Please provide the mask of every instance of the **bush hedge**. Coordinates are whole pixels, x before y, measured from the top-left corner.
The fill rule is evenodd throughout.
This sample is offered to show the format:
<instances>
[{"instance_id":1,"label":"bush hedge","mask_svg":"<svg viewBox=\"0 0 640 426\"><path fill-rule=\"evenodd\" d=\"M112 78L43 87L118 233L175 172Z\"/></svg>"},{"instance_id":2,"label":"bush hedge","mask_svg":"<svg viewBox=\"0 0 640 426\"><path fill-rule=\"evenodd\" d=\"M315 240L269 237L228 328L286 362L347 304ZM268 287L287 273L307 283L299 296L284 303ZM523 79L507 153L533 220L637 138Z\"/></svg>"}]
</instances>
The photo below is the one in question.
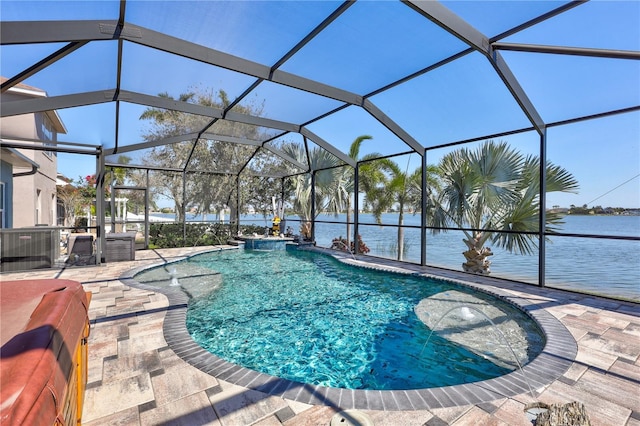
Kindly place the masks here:
<instances>
[{"instance_id":1,"label":"bush hedge","mask_svg":"<svg viewBox=\"0 0 640 426\"><path fill-rule=\"evenodd\" d=\"M186 223L186 238L183 232L184 223L151 223L149 230L149 242L151 247L162 248L189 247L226 244L235 234L235 225L215 223ZM264 234L264 227L253 225L240 225L241 232L246 235L252 235L253 233Z\"/></svg>"}]
</instances>

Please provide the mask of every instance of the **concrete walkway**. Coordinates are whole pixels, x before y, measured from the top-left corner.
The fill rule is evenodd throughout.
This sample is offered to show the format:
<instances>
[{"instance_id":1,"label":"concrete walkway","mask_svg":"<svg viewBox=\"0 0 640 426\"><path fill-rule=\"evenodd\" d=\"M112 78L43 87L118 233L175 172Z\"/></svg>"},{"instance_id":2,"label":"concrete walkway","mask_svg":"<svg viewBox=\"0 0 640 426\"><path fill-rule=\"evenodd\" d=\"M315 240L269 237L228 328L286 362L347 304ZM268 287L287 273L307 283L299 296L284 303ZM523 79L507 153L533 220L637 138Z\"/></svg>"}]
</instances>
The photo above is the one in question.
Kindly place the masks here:
<instances>
[{"instance_id":1,"label":"concrete walkway","mask_svg":"<svg viewBox=\"0 0 640 426\"><path fill-rule=\"evenodd\" d=\"M176 354L165 338L165 316L185 307L172 302L164 295L148 289L133 288L119 280L125 272L148 265L169 262L203 249L181 249L136 251L136 261L111 263L103 266L2 274L1 280L60 278L79 280L93 295L89 313L92 323L89 345L89 374L83 414L83 425L210 425L231 426L252 425L269 426L328 425L339 410L336 406L314 405L253 390L215 377L187 363L184 354ZM585 405L593 425L640 425L640 305L478 277L473 281L482 286L490 286L536 306L559 320L577 342L577 354L566 371L551 383L535 388L536 400L550 404L577 401ZM406 410L360 410L377 425L531 425L523 406L535 400L526 392L481 403L422 409L423 404L409 402ZM383 268L408 267L375 258L369 265ZM447 278L468 280L469 276L447 271ZM410 267L421 273L434 273L434 269ZM187 335L183 341L191 343Z\"/></svg>"}]
</instances>

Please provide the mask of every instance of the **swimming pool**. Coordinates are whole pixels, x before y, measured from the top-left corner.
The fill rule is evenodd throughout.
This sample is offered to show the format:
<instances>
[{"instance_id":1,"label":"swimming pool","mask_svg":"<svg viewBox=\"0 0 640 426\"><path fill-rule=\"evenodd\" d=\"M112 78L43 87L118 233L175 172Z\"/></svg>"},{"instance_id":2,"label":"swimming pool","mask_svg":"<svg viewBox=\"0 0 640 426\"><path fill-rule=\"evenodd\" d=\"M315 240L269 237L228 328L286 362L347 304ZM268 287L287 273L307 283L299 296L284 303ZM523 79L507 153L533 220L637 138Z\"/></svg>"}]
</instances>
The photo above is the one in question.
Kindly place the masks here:
<instances>
[{"instance_id":1,"label":"swimming pool","mask_svg":"<svg viewBox=\"0 0 640 426\"><path fill-rule=\"evenodd\" d=\"M186 321L188 330L198 344L228 362L287 380L331 388L391 390L431 388L483 381L504 375L527 363L543 351L545 340L538 326L521 310L492 296L447 281L368 270L343 264L325 255L307 252L258 252L231 249L197 256L185 261L135 275L137 281L171 289L171 276L177 279L181 289L191 296Z\"/></svg>"}]
</instances>

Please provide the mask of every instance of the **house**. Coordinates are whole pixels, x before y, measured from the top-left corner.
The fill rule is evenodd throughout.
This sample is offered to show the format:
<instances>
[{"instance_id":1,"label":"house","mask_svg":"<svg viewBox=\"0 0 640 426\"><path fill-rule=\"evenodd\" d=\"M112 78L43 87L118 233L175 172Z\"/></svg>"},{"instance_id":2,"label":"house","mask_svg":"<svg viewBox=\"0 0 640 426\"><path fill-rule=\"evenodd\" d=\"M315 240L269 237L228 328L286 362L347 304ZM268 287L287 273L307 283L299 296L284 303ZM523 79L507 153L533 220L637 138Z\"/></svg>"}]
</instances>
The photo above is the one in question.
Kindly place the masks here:
<instances>
[{"instance_id":1,"label":"house","mask_svg":"<svg viewBox=\"0 0 640 426\"><path fill-rule=\"evenodd\" d=\"M57 225L57 203L56 194L57 156L56 152L43 149L21 149L20 144L38 148L56 144L58 134L66 134L66 128L55 110L2 118L0 122L0 136L4 145L0 153L0 192L1 228L9 228L28 227L38 225ZM46 91L23 84L17 84L2 94L3 101L14 101L38 97L47 97ZM1 81L7 81L2 76Z\"/></svg>"}]
</instances>

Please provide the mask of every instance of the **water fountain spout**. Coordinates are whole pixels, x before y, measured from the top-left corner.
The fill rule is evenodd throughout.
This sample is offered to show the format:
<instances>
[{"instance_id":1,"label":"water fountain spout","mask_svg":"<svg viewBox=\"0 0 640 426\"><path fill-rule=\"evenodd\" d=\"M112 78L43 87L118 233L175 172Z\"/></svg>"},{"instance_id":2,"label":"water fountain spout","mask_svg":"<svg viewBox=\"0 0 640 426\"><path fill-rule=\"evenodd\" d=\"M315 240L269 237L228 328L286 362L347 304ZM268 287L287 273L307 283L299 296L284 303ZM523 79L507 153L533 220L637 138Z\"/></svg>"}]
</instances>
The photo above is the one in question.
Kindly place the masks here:
<instances>
[{"instance_id":1,"label":"water fountain spout","mask_svg":"<svg viewBox=\"0 0 640 426\"><path fill-rule=\"evenodd\" d=\"M453 311L460 309L464 320L471 320L475 318L475 314L478 314L490 323L494 331L498 336L501 341L505 343L514 359L519 370L529 390L531 397L535 399L535 395L532 389L529 381L524 371L521 363L513 348L502 331L497 326L484 312L472 306L462 305L458 305L446 311L434 325L420 353L419 359L421 358L423 353L429 342L434 332L445 317L446 317Z\"/></svg>"},{"instance_id":2,"label":"water fountain spout","mask_svg":"<svg viewBox=\"0 0 640 426\"><path fill-rule=\"evenodd\" d=\"M340 239L334 239L332 243L334 245L340 244L346 249L345 251L351 255L354 260L357 260L354 253L351 250L345 242L344 242Z\"/></svg>"},{"instance_id":3,"label":"water fountain spout","mask_svg":"<svg viewBox=\"0 0 640 426\"><path fill-rule=\"evenodd\" d=\"M171 278L170 286L180 286L180 284L177 277L177 271L175 267L172 267L169 272L169 274Z\"/></svg>"}]
</instances>

